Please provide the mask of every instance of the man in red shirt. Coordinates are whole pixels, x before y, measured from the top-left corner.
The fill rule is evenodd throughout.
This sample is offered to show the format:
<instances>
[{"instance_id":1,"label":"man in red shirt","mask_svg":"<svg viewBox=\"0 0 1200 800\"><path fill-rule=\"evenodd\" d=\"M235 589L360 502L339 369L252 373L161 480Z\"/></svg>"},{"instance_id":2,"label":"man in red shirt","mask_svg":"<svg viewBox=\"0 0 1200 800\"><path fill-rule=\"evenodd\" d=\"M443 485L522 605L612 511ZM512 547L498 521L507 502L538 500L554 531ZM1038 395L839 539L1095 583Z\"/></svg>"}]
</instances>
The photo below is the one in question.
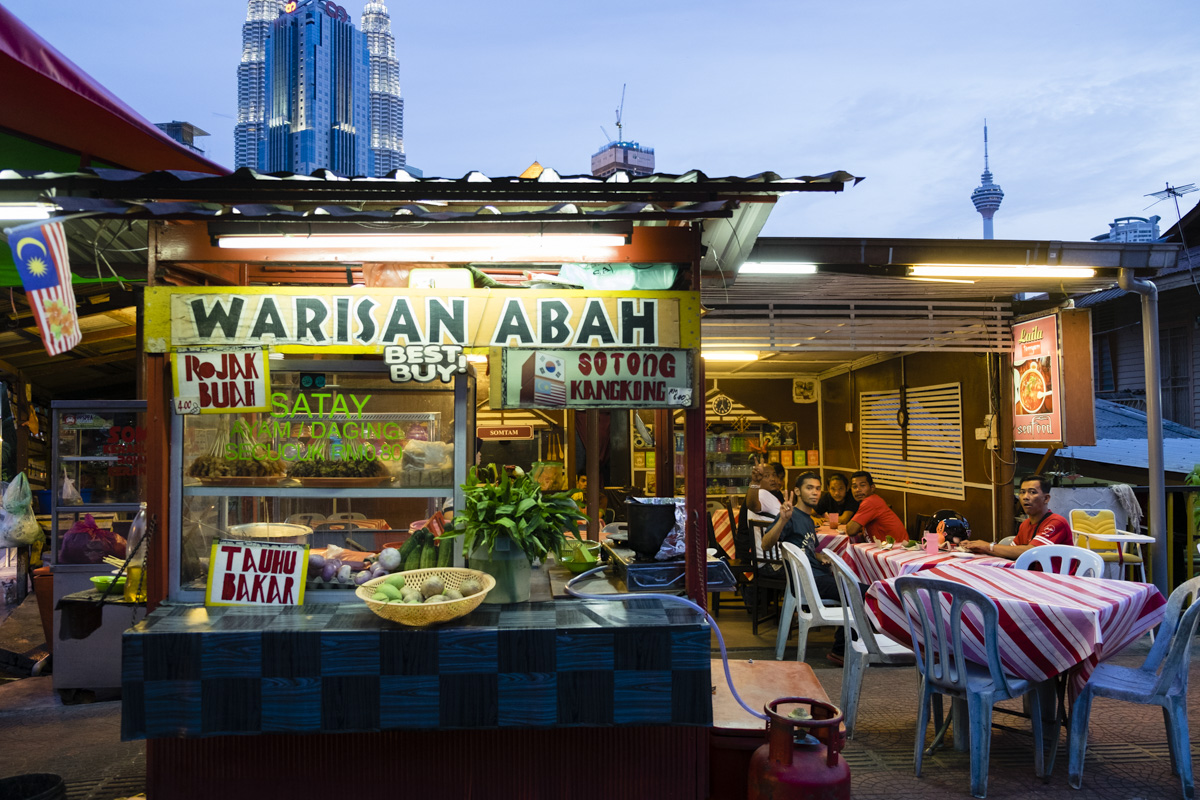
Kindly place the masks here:
<instances>
[{"instance_id":1,"label":"man in red shirt","mask_svg":"<svg viewBox=\"0 0 1200 800\"><path fill-rule=\"evenodd\" d=\"M851 474L851 491L855 500L859 502L858 510L846 525L846 533L852 537L865 532L877 541L883 541L890 535L897 544L908 540L907 531L903 523L882 498L875 494L875 487L872 476L868 472L860 471Z\"/></svg>"},{"instance_id":2,"label":"man in red shirt","mask_svg":"<svg viewBox=\"0 0 1200 800\"><path fill-rule=\"evenodd\" d=\"M981 540L967 541L963 546L972 552L990 554L1013 560L1032 547L1048 544L1074 545L1073 533L1067 519L1050 511L1048 507L1050 495L1050 482L1042 475L1031 475L1021 480L1019 499L1027 517L1020 525L1017 535L1011 545L1000 545Z\"/></svg>"}]
</instances>

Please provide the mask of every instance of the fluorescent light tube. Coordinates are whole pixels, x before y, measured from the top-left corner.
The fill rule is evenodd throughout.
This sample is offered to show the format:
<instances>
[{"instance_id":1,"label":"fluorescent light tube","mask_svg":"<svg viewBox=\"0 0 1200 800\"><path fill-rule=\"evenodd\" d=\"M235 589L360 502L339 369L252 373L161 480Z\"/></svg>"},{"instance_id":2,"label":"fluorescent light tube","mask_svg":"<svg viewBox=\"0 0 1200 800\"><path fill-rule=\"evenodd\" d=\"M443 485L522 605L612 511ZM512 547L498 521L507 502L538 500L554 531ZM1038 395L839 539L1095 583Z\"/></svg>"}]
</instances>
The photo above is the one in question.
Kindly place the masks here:
<instances>
[{"instance_id":1,"label":"fluorescent light tube","mask_svg":"<svg viewBox=\"0 0 1200 800\"><path fill-rule=\"evenodd\" d=\"M627 243L625 236L617 234L386 234L343 235L339 234L300 236L278 235L218 236L218 247L232 249L309 249L356 248L408 250L470 249L533 252L558 248L601 247L620 247Z\"/></svg>"},{"instance_id":2,"label":"fluorescent light tube","mask_svg":"<svg viewBox=\"0 0 1200 800\"><path fill-rule=\"evenodd\" d=\"M736 362L749 362L758 360L758 353L754 351L716 350L714 351L702 351L701 356L707 361Z\"/></svg>"},{"instance_id":3,"label":"fluorescent light tube","mask_svg":"<svg viewBox=\"0 0 1200 800\"><path fill-rule=\"evenodd\" d=\"M44 204L19 204L15 205L0 205L0 220L11 220L15 221L26 220L31 221L50 218L52 211L56 210L56 206Z\"/></svg>"},{"instance_id":4,"label":"fluorescent light tube","mask_svg":"<svg viewBox=\"0 0 1200 800\"><path fill-rule=\"evenodd\" d=\"M792 262L745 262L741 267L738 274L753 275L808 275L817 273L817 265L812 263Z\"/></svg>"},{"instance_id":5,"label":"fluorescent light tube","mask_svg":"<svg viewBox=\"0 0 1200 800\"><path fill-rule=\"evenodd\" d=\"M1010 265L1006 266L957 264L930 264L928 265L914 265L909 268L909 275L917 277L958 278L1003 278L1022 277L1036 280L1049 278L1066 279L1083 279L1095 277L1096 269L1091 267L1065 267Z\"/></svg>"}]
</instances>

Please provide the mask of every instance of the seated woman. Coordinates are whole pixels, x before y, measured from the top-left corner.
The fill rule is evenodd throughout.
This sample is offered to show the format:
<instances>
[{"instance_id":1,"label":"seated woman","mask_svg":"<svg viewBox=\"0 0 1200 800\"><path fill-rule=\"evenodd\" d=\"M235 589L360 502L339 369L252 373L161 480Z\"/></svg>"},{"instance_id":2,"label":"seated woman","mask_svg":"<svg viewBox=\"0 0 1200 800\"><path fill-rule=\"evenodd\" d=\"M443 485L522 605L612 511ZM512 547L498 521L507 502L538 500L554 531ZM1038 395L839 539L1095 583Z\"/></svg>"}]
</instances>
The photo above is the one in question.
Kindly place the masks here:
<instances>
[{"instance_id":1,"label":"seated woman","mask_svg":"<svg viewBox=\"0 0 1200 800\"><path fill-rule=\"evenodd\" d=\"M844 474L836 472L828 476L828 490L822 494L815 508L814 519L818 526L825 525L828 513L838 513L838 525L846 525L859 509L859 503L852 495L849 490L849 482Z\"/></svg>"}]
</instances>

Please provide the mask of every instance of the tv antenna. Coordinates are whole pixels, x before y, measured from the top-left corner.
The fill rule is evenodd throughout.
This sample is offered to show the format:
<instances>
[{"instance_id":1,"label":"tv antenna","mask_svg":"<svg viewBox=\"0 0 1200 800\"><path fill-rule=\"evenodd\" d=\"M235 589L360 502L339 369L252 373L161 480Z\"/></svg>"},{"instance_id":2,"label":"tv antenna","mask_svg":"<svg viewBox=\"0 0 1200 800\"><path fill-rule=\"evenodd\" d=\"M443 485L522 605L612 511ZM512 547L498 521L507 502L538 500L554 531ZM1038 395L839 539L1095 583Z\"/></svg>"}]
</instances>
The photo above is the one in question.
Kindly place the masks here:
<instances>
[{"instance_id":1,"label":"tv antenna","mask_svg":"<svg viewBox=\"0 0 1200 800\"><path fill-rule=\"evenodd\" d=\"M1173 199L1177 214L1180 240L1183 247L1183 251L1188 262L1189 273L1192 273L1193 283L1199 293L1200 285L1196 283L1193 265L1191 259L1191 255L1187 245L1182 224L1182 217L1179 205L1178 198L1183 195L1195 192L1200 190L1194 183L1181 186L1173 187L1167 182L1164 190L1148 194L1143 196L1158 198L1147 209L1160 202L1169 198Z\"/></svg>"},{"instance_id":2,"label":"tv antenna","mask_svg":"<svg viewBox=\"0 0 1200 800\"><path fill-rule=\"evenodd\" d=\"M625 96L626 84L623 84L620 104L616 110L616 125L618 132L618 141L624 141L622 131L623 125L622 121L624 100Z\"/></svg>"},{"instance_id":3,"label":"tv antenna","mask_svg":"<svg viewBox=\"0 0 1200 800\"><path fill-rule=\"evenodd\" d=\"M1181 219L1178 202L1180 196L1200 190L1193 182L1183 186L1172 187L1168 181L1164 190L1144 195L1144 196L1157 198L1154 203L1142 210L1149 209L1158 203L1169 198L1173 198L1177 212L1177 216Z\"/></svg>"}]
</instances>

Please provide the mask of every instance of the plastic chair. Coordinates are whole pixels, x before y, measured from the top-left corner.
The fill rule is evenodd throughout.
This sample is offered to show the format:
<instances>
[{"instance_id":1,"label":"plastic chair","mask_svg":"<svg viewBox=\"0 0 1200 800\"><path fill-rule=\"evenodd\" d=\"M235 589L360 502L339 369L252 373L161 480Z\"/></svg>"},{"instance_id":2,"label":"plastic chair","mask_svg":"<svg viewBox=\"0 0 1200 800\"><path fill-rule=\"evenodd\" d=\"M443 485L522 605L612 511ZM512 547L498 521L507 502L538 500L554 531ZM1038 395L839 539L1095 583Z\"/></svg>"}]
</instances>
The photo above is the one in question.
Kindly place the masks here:
<instances>
[{"instance_id":1,"label":"plastic chair","mask_svg":"<svg viewBox=\"0 0 1200 800\"><path fill-rule=\"evenodd\" d=\"M914 654L912 650L885 637L876 637L866 615L857 577L843 560L835 554L826 552L833 567L835 579L845 614L845 639L847 646L844 661L840 703L847 738L853 738L855 728L858 702L865 671L869 664L914 664Z\"/></svg>"},{"instance_id":2,"label":"plastic chair","mask_svg":"<svg viewBox=\"0 0 1200 800\"><path fill-rule=\"evenodd\" d=\"M997 543L998 545L1003 546L1011 545L1015 540L1016 536L1007 536L1000 539Z\"/></svg>"},{"instance_id":3,"label":"plastic chair","mask_svg":"<svg viewBox=\"0 0 1200 800\"><path fill-rule=\"evenodd\" d=\"M747 588L753 587L751 602L745 603L750 610L752 619L752 633L757 637L759 624L774 616L775 612L770 611L771 603L766 594L787 596L789 586L789 582L783 557L778 546L768 549L763 549L761 557L758 553L762 535L772 526L773 522L749 521L755 542L750 561L753 571L753 578L742 585L743 591ZM769 613L764 617L759 610L766 603ZM781 615L780 628L784 624ZM785 596L784 608L788 607Z\"/></svg>"},{"instance_id":4,"label":"plastic chair","mask_svg":"<svg viewBox=\"0 0 1200 800\"><path fill-rule=\"evenodd\" d=\"M1117 529L1115 513L1109 509L1072 509L1069 516L1072 530L1076 537L1082 537L1084 546L1100 555L1105 563L1123 563L1127 566L1136 566L1140 569L1141 582L1146 583L1145 562L1140 542L1129 545L1137 552L1130 553L1127 548L1123 554L1118 549L1124 546L1120 543L1091 538L1090 533L1114 535L1131 533L1127 531ZM1120 574L1119 579L1125 579L1125 574Z\"/></svg>"},{"instance_id":5,"label":"plastic chair","mask_svg":"<svg viewBox=\"0 0 1200 800\"><path fill-rule=\"evenodd\" d=\"M1004 673L1001 666L997 634L999 629L998 610L994 602L983 593L959 583L923 577L903 576L894 582L904 608L916 658L916 666L922 680L915 746L915 775L920 778L930 706L935 693L966 701L970 734L971 792L974 797L986 798L993 706L999 701L1021 697L1037 688L1033 682ZM978 611L987 665L982 665L965 659L963 645L963 611L969 603ZM1042 704L1036 699L1030 704L1034 747L1035 774L1044 776ZM944 606L943 595L952 598L948 611ZM971 624L967 635L974 638L976 626Z\"/></svg>"},{"instance_id":6,"label":"plastic chair","mask_svg":"<svg viewBox=\"0 0 1200 800\"><path fill-rule=\"evenodd\" d=\"M838 601L821 598L816 586L814 575L806 554L801 548L789 541L781 544L788 567L789 582L796 602L794 615L798 622L797 661L805 661L807 639L810 629L818 627L845 626L845 609ZM786 635L791 623L791 616L780 619L780 628L786 642ZM777 660L782 660L782 652L777 643Z\"/></svg>"},{"instance_id":7,"label":"plastic chair","mask_svg":"<svg viewBox=\"0 0 1200 800\"><path fill-rule=\"evenodd\" d=\"M1068 771L1070 786L1080 789L1087 744L1087 735L1092 698L1099 696L1143 705L1154 704L1162 706L1173 772L1180 775L1183 797L1194 798L1194 789L1187 712L1188 679L1191 643L1200 619L1200 603L1196 600L1200 592L1200 576L1181 585L1170 595L1165 616L1154 645L1141 667L1131 668L1104 663L1097 665L1072 707L1069 743L1070 753ZM1191 603L1186 612L1181 613L1185 603Z\"/></svg>"},{"instance_id":8,"label":"plastic chair","mask_svg":"<svg viewBox=\"0 0 1200 800\"><path fill-rule=\"evenodd\" d=\"M1015 569L1030 569L1032 565L1038 565L1043 572L1084 577L1103 577L1104 562L1099 554L1087 549L1070 545L1041 545L1026 550L1019 556L1014 565ZM1059 567L1055 570L1052 559L1059 558Z\"/></svg>"}]
</instances>

